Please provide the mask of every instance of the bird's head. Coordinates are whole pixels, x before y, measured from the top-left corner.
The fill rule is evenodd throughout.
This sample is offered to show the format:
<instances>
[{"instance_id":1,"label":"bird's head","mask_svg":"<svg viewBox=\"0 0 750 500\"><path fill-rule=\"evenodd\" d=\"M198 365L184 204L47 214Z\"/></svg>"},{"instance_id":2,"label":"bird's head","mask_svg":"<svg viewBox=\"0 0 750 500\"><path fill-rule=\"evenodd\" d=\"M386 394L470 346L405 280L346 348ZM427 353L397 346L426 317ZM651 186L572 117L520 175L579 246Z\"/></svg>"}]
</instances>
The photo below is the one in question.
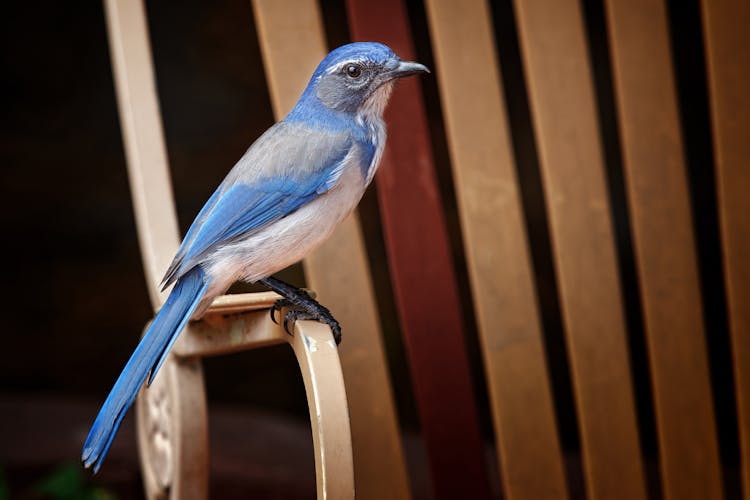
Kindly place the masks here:
<instances>
[{"instance_id":1,"label":"bird's head","mask_svg":"<svg viewBox=\"0 0 750 500\"><path fill-rule=\"evenodd\" d=\"M305 92L307 98L315 98L325 106L336 111L357 115L381 115L390 95L394 83L397 79L414 74L429 72L428 68L421 64L401 60L388 46L375 42L358 42L342 46L329 53L318 66Z\"/></svg>"}]
</instances>

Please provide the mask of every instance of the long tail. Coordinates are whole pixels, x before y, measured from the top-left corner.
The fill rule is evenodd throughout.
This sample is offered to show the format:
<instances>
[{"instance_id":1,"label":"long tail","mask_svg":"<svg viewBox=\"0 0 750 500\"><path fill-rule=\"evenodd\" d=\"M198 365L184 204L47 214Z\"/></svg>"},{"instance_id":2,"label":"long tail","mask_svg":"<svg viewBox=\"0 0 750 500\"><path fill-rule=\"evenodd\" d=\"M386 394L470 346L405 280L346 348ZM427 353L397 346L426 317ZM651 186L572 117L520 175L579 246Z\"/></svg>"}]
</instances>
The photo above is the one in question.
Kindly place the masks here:
<instances>
[{"instance_id":1,"label":"long tail","mask_svg":"<svg viewBox=\"0 0 750 500\"><path fill-rule=\"evenodd\" d=\"M125 414L132 404L138 391L147 378L150 384L180 333L205 294L208 287L209 281L200 267L196 267L181 278L176 284L166 302L160 310L127 363L103 405L89 433L82 452L82 462L85 467L93 467L94 472L98 471L110 447Z\"/></svg>"}]
</instances>

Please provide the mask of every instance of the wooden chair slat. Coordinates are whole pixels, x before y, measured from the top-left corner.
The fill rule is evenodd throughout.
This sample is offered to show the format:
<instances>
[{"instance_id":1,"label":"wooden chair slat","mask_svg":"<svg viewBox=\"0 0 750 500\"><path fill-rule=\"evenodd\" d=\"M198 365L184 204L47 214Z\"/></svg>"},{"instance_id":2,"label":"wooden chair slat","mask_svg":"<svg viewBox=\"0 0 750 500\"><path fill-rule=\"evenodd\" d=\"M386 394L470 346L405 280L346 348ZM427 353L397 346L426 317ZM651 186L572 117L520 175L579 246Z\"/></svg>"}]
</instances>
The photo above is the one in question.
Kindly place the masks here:
<instances>
[{"instance_id":1,"label":"wooden chair slat","mask_svg":"<svg viewBox=\"0 0 750 500\"><path fill-rule=\"evenodd\" d=\"M450 151L487 378L504 490L508 499L566 499L568 494L544 354L540 320L507 121L489 12L486 2L459 3L446 0L428 0L426 4Z\"/></svg>"},{"instance_id":2,"label":"wooden chair slat","mask_svg":"<svg viewBox=\"0 0 750 500\"><path fill-rule=\"evenodd\" d=\"M663 487L667 498L694 499L722 499L721 476L709 378L701 300L690 205L670 50L666 10L663 3L646 0L608 0L606 4L611 46L614 90L617 105L624 167L654 390Z\"/></svg>"},{"instance_id":3,"label":"wooden chair slat","mask_svg":"<svg viewBox=\"0 0 750 500\"><path fill-rule=\"evenodd\" d=\"M376 176L383 228L394 290L414 383L415 395L430 465L435 498L489 498L489 487L466 351L459 299L445 223L431 153L425 112L419 80L411 77L400 82L386 113L389 135L380 170ZM377 40L387 44L404 59L415 59L405 6L401 0L374 2L367 0L348 0L347 4L350 29L353 40Z\"/></svg>"},{"instance_id":4,"label":"wooden chair slat","mask_svg":"<svg viewBox=\"0 0 750 500\"><path fill-rule=\"evenodd\" d=\"M580 4L575 0L552 2L541 0L515 1L522 56L525 69L551 231L551 237L578 409L588 499L644 499L646 492L630 375L622 301L601 145L596 114L591 70L586 44Z\"/></svg>"},{"instance_id":5,"label":"wooden chair slat","mask_svg":"<svg viewBox=\"0 0 750 500\"><path fill-rule=\"evenodd\" d=\"M750 158L750 141L747 134L750 129L750 33L750 3L730 0L702 0L702 6L707 62L707 71L712 122L719 210L730 325L734 362L740 441L741 464L744 499L750 500L750 306L750 195L750 169L748 165Z\"/></svg>"},{"instance_id":6,"label":"wooden chair slat","mask_svg":"<svg viewBox=\"0 0 750 500\"><path fill-rule=\"evenodd\" d=\"M342 324L344 339L340 347L340 354L349 400L358 499L391 498L401 500L410 498L408 478L382 340L373 288L358 216L354 215L343 222L327 242L306 259L304 264L309 284ZM292 108L318 63L327 53L321 16L316 2L312 0L253 0L253 6L275 115L280 119Z\"/></svg>"}]
</instances>

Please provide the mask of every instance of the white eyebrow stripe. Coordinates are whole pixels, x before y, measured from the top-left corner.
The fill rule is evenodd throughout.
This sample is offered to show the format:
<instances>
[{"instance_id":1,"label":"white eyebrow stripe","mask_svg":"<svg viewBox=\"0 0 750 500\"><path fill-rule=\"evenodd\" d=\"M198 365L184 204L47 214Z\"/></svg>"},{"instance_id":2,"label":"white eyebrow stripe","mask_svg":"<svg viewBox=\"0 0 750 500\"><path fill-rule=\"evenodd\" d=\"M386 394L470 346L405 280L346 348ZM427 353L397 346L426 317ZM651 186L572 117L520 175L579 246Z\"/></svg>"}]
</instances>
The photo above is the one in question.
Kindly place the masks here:
<instances>
[{"instance_id":1,"label":"white eyebrow stripe","mask_svg":"<svg viewBox=\"0 0 750 500\"><path fill-rule=\"evenodd\" d=\"M326 73L331 74L335 73L339 71L344 67L351 64L355 64L366 65L369 61L365 59L354 59L350 60L344 61L336 65L329 69Z\"/></svg>"}]
</instances>

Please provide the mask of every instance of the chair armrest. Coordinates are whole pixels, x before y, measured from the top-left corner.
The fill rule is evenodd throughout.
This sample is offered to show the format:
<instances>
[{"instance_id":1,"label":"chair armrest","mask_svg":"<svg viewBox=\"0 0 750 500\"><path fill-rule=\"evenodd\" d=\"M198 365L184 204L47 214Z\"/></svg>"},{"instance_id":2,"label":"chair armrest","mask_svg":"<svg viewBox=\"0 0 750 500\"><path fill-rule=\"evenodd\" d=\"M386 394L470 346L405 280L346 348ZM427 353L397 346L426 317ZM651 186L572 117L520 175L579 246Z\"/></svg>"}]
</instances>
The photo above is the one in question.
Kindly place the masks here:
<instances>
[{"instance_id":1,"label":"chair armrest","mask_svg":"<svg viewBox=\"0 0 750 500\"><path fill-rule=\"evenodd\" d=\"M142 391L138 401L138 438L148 498L157 498L166 490L170 490L170 498L206 498L208 481L207 466L207 409L200 358L288 342L295 353L303 379L308 403L315 453L317 498L354 499L354 474L349 412L339 354L329 326L313 321L297 321L294 326L293 335L289 335L279 326L270 321L269 309L279 297L274 293L262 292L218 297L201 320L189 323L150 389Z\"/></svg>"}]
</instances>

